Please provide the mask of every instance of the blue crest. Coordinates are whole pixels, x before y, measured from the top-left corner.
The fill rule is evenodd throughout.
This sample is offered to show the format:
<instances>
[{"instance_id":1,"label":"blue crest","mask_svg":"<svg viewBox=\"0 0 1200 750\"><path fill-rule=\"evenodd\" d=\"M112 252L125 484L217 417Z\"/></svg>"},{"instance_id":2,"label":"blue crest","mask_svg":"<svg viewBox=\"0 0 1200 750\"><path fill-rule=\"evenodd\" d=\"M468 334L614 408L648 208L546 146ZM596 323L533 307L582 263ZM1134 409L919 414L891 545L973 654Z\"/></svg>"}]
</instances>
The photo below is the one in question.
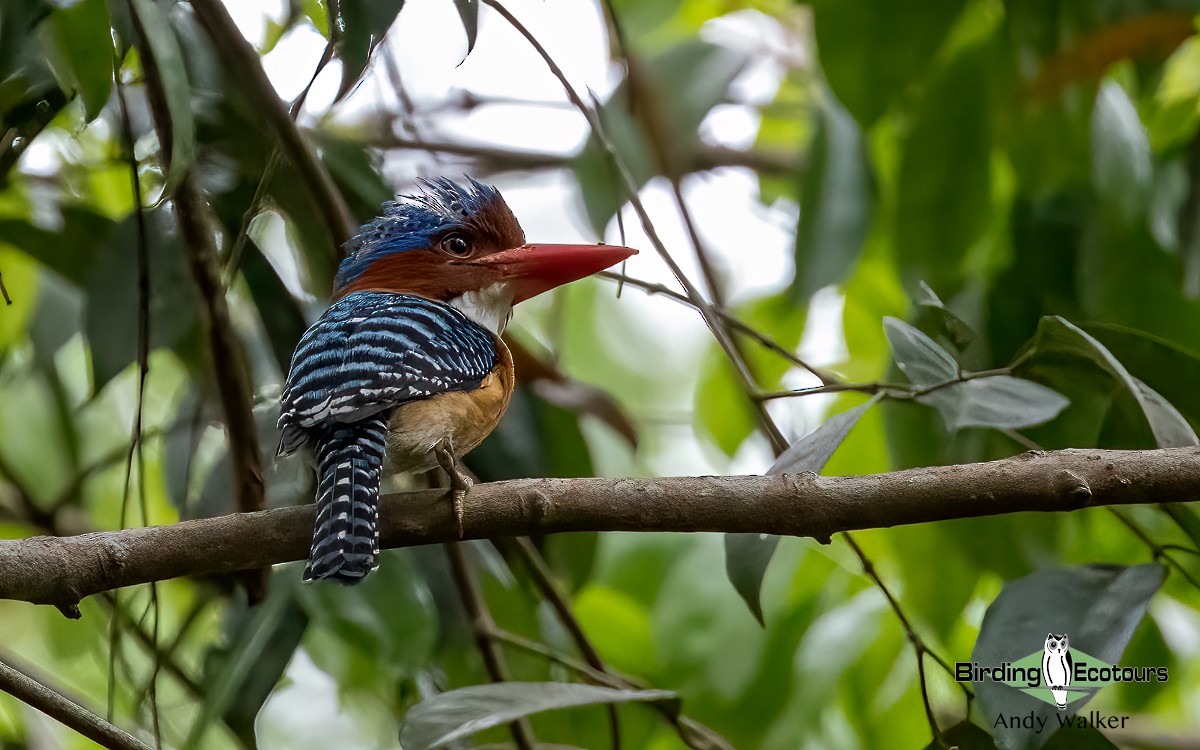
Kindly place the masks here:
<instances>
[{"instance_id":1,"label":"blue crest","mask_svg":"<svg viewBox=\"0 0 1200 750\"><path fill-rule=\"evenodd\" d=\"M420 195L401 196L399 200L383 203L383 213L362 226L359 231L347 244L347 256L340 265L334 281L335 289L344 286L363 273L373 262L393 253L429 247L437 236L449 229L463 226L475 215L503 198L495 187L483 184L469 177L466 186L441 176L432 180L418 179L423 191Z\"/></svg>"}]
</instances>

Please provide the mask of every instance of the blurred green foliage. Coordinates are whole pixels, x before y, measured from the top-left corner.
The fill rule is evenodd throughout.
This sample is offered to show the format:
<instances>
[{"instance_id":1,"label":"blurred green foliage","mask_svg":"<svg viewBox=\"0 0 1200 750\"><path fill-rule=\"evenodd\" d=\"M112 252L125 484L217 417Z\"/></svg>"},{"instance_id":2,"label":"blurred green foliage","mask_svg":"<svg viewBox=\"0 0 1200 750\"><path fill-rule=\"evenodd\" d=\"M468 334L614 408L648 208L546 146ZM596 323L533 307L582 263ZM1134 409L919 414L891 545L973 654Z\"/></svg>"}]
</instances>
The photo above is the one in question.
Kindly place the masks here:
<instances>
[{"instance_id":1,"label":"blurred green foliage","mask_svg":"<svg viewBox=\"0 0 1200 750\"><path fill-rule=\"evenodd\" d=\"M718 166L703 127L718 106L739 105L757 122L753 146L721 157L757 177L763 204L796 216L792 282L728 301L729 312L778 343L790 358L738 336L759 390L821 386L794 358L816 347L819 368L851 392L772 400L768 409L796 438L789 470L847 474L995 459L1035 448L1148 448L1195 444L1200 407L1200 4L1190 0L929 0L918 5L877 0L616 0L606 5L621 81L597 105L609 141L640 187L702 180ZM268 601L252 608L231 578L184 579L83 602L83 620L69 623L52 609L0 601L0 643L97 708L111 698L115 720L173 747L397 747L404 717L419 704L406 738L438 738L464 716L489 714L479 744L509 742L501 721L527 712L540 742L599 748L610 742L605 701L637 698L616 708L623 746L656 750L705 745L677 717L700 722L739 748L972 747L1038 747L1049 738L993 732L995 698L982 689L968 714L963 691L926 655L922 681L911 637L947 662L968 660L977 647L1022 657L1036 645L988 624L1020 616L1012 590L1044 609L1073 602L1053 589L1102 569L1156 572L1136 590L1086 589L1090 601L1128 615L1103 645L1129 664L1169 666L1168 684L1107 687L1088 708L1136 717L1140 734L1055 736L1046 747L1148 746L1150 736L1197 737L1194 697L1200 687L1200 517L1183 505L1008 516L863 532L854 538L910 623L910 633L844 540L742 539L725 550L715 535L577 534L534 540L567 604L605 663L651 693L562 692L561 712L545 687L447 693L488 680L442 550L388 551L379 571L358 588L300 587L294 565L275 570ZM297 338L325 304L341 237L321 219L317 195L279 148L249 77L230 70L189 4L152 0L0 0L0 272L11 303L0 308L0 537L74 533L232 512L232 480L215 380L168 196L190 168L209 203L235 328L248 353L263 455L274 454L277 388ZM588 281L518 314L511 337L530 353L524 382L499 430L467 460L480 479L765 469L770 459L745 390L717 345L662 332L649 311ZM299 120L316 158L356 220L366 220L393 193L395 154L381 147L415 115L400 104L338 117L362 80L388 68L384 40L404 2L287 2L256 43L264 55L297 29L324 37L339 68L336 98ZM467 550L516 681L580 683L578 648L526 562L478 543ZM576 153L526 171L578 181L584 220L603 236L628 203L603 142L595 135ZM0 696L0 747L88 746L9 696ZM135 37L140 22L167 93L170 144L155 135ZM151 314L140 471L128 472L137 399L137 313L142 303ZM313 492L308 468L290 461L266 467L270 504L306 503ZM778 31L792 54L747 49L712 31L736 16ZM497 15L472 3L447 0L463 23L426 33L483 44ZM738 80L767 56L779 80L766 101L739 101ZM521 168L483 155L466 168L480 178ZM138 299L138 242L149 247L149 299ZM833 315L838 331L805 332ZM933 738L924 699L943 734Z\"/></svg>"}]
</instances>

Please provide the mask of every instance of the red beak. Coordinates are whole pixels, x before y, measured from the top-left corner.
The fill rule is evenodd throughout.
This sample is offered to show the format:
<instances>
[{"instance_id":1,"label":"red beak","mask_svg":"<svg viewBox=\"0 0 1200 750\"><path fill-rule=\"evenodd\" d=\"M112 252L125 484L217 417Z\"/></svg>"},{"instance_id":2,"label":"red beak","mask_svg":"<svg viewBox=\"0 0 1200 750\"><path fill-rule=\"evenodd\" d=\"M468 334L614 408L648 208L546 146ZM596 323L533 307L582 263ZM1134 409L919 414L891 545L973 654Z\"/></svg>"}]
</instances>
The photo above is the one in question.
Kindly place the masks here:
<instances>
[{"instance_id":1,"label":"red beak","mask_svg":"<svg viewBox=\"0 0 1200 750\"><path fill-rule=\"evenodd\" d=\"M603 245L562 245L528 245L495 253L478 259L476 263L495 269L504 281L510 284L514 292L514 305L554 288L596 273L637 254L637 250L619 246Z\"/></svg>"}]
</instances>

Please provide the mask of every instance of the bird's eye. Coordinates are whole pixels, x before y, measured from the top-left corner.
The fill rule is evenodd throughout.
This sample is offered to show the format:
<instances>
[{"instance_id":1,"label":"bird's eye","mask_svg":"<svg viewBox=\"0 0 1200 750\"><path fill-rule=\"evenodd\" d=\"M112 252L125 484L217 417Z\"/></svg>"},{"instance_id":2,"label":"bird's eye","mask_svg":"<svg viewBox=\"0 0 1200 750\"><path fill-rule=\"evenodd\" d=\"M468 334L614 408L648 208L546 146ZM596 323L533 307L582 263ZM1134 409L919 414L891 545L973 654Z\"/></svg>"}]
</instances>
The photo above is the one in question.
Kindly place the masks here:
<instances>
[{"instance_id":1,"label":"bird's eye","mask_svg":"<svg viewBox=\"0 0 1200 750\"><path fill-rule=\"evenodd\" d=\"M446 237L440 242L441 249L448 254L456 256L466 256L470 254L472 250L471 243L462 235L454 234Z\"/></svg>"}]
</instances>

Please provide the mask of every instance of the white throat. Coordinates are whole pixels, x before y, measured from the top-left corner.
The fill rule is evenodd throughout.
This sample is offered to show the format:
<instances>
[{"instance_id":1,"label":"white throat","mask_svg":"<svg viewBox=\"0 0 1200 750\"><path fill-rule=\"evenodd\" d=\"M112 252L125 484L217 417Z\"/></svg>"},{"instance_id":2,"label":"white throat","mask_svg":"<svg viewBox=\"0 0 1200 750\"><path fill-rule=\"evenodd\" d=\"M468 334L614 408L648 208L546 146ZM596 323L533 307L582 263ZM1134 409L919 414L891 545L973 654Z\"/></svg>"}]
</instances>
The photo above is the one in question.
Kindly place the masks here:
<instances>
[{"instance_id":1,"label":"white throat","mask_svg":"<svg viewBox=\"0 0 1200 750\"><path fill-rule=\"evenodd\" d=\"M507 283L499 282L481 290L468 292L450 301L450 305L462 312L470 319L499 336L504 330L512 314L513 299L514 293Z\"/></svg>"}]
</instances>

